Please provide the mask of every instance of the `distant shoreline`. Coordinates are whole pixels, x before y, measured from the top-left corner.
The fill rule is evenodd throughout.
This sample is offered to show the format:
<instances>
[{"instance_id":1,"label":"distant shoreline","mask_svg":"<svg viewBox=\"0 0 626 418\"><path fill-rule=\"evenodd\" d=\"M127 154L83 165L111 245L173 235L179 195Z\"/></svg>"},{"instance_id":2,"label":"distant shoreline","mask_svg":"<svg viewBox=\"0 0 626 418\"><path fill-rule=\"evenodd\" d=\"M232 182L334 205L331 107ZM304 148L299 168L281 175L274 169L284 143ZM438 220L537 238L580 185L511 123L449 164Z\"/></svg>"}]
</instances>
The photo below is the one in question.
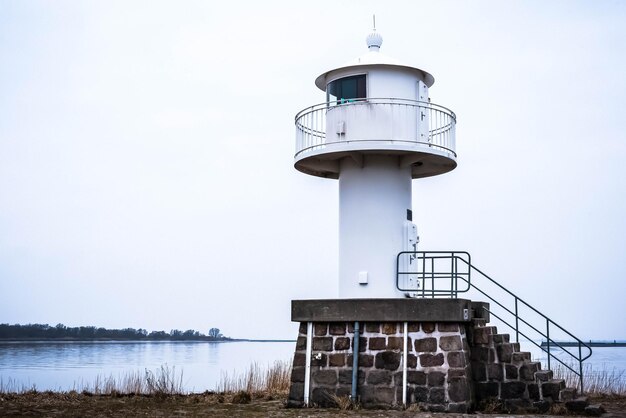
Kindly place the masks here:
<instances>
[{"instance_id":1,"label":"distant shoreline","mask_svg":"<svg viewBox=\"0 0 626 418\"><path fill-rule=\"evenodd\" d=\"M185 331L174 329L169 332L163 331L153 331L149 332L145 329L139 328L108 329L100 327L90 326L68 327L62 324L58 324L53 327L47 324L28 324L24 325L1 323L0 328L0 342L144 342L158 342L162 341L173 342L185 341L190 342L293 342L296 340L233 338L223 335L218 328L210 328L208 334L204 334L198 331L191 329Z\"/></svg>"}]
</instances>

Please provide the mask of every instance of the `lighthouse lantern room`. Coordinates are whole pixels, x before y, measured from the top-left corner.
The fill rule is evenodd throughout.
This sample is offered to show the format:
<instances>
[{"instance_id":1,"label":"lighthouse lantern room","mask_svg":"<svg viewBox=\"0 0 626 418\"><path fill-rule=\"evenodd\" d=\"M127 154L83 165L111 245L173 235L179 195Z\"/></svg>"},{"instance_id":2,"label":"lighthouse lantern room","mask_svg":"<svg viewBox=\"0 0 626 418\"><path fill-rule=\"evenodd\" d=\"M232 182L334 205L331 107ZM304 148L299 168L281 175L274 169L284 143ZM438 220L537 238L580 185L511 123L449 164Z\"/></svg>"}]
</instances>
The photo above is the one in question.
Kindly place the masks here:
<instances>
[{"instance_id":1,"label":"lighthouse lantern room","mask_svg":"<svg viewBox=\"0 0 626 418\"><path fill-rule=\"evenodd\" d=\"M415 258L408 254L397 257L401 251L416 251L419 239L416 226L412 221L412 179L437 175L453 170L456 166L455 137L455 116L453 111L430 102L429 89L434 83L434 77L424 70L404 64L381 53L382 36L375 30L366 37L368 52L349 63L321 74L314 82L326 94L326 102L302 110L295 116L296 140L295 169L307 174L339 180L339 298L394 298L412 295L407 289L418 290L419 281L409 274L403 275L401 284L396 282L397 259L404 272L415 271Z\"/></svg>"}]
</instances>

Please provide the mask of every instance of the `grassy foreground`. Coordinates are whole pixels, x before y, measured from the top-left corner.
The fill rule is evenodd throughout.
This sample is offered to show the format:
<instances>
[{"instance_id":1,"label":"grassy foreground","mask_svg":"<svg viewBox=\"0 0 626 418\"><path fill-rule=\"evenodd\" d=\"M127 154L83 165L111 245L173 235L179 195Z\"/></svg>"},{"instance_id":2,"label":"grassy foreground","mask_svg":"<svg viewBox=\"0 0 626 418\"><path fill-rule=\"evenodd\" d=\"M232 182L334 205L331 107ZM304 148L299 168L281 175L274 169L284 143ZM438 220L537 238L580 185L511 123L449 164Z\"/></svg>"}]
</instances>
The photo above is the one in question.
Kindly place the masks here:
<instances>
[{"instance_id":1,"label":"grassy foreground","mask_svg":"<svg viewBox=\"0 0 626 418\"><path fill-rule=\"evenodd\" d=\"M237 399L238 394L220 394L214 393L158 396L150 395L88 395L75 392L62 393L54 392L29 392L20 394L0 394L0 416L5 417L241 417L246 418L267 417L290 418L357 417L418 417L423 418L437 416L449 418L481 416L483 414L441 414L425 413L412 410L379 410L303 409L286 409L284 406L285 396L274 398L270 395L255 395L242 399ZM608 410L604 417L623 417L626 410L626 398L614 396L592 400L596 403L600 403ZM528 418L532 415L521 415Z\"/></svg>"},{"instance_id":2,"label":"grassy foreground","mask_svg":"<svg viewBox=\"0 0 626 418\"><path fill-rule=\"evenodd\" d=\"M241 417L245 418L262 417L294 418L341 417L422 417L443 416L447 418L462 417L475 417L482 414L437 414L420 412L414 407L404 410L365 410L338 399L336 409L285 409L285 404L289 387L290 363L278 362L266 369L254 364L243 374L223 374L216 390L202 393L185 393L182 388L183 375L172 368L164 366L154 372L130 374L118 379L112 377L100 378L89 384L75 384L75 389L66 392L38 391L34 388L16 387L10 382L0 382L0 417ZM622 394L595 394L590 395L592 403L601 403L607 411L605 418L626 416L626 396Z\"/></svg>"}]
</instances>

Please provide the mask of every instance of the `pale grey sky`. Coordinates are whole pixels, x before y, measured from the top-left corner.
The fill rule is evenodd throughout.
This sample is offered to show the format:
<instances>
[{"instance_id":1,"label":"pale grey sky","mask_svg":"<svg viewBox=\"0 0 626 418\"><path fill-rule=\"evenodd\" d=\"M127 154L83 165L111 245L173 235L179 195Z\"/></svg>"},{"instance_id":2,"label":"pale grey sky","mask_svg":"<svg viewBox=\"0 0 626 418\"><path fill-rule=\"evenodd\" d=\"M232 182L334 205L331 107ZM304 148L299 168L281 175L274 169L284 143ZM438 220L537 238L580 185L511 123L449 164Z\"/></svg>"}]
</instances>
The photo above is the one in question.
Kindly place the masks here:
<instances>
[{"instance_id":1,"label":"pale grey sky","mask_svg":"<svg viewBox=\"0 0 626 418\"><path fill-rule=\"evenodd\" d=\"M457 112L458 169L444 176L414 181L414 218L420 229L422 249L469 250L476 265L583 338L626 338L626 259L626 144L623 126L626 104L626 3L618 1L408 1L318 2L1 1L0 6L0 322L201 330L216 326L232 337L294 338L295 326L290 323L290 299L335 297L337 260L337 182L303 175L293 169L294 114L325 99L313 83L316 76L365 52L372 13L376 13L384 53L434 74L436 81L430 92L432 100Z\"/></svg>"}]
</instances>

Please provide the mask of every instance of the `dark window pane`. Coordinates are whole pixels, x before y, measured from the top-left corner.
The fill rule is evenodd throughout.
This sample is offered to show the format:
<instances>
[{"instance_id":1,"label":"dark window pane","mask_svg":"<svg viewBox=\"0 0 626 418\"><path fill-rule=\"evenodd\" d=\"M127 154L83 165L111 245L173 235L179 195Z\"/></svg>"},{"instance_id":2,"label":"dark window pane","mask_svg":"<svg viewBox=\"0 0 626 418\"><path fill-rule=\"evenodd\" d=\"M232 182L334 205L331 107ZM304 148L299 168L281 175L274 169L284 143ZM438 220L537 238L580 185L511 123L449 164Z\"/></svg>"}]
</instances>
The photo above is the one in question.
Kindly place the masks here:
<instances>
[{"instance_id":1,"label":"dark window pane","mask_svg":"<svg viewBox=\"0 0 626 418\"><path fill-rule=\"evenodd\" d=\"M342 81L342 90L341 99L352 99L357 98L357 80L354 78L349 78Z\"/></svg>"},{"instance_id":2,"label":"dark window pane","mask_svg":"<svg viewBox=\"0 0 626 418\"><path fill-rule=\"evenodd\" d=\"M357 79L357 97L361 98L365 98L367 97L366 92L366 78L364 74L363 76L359 76Z\"/></svg>"},{"instance_id":3,"label":"dark window pane","mask_svg":"<svg viewBox=\"0 0 626 418\"><path fill-rule=\"evenodd\" d=\"M327 85L327 100L330 102L336 101L343 102L354 99L361 98L366 98L366 75L358 75L335 80Z\"/></svg>"}]
</instances>

